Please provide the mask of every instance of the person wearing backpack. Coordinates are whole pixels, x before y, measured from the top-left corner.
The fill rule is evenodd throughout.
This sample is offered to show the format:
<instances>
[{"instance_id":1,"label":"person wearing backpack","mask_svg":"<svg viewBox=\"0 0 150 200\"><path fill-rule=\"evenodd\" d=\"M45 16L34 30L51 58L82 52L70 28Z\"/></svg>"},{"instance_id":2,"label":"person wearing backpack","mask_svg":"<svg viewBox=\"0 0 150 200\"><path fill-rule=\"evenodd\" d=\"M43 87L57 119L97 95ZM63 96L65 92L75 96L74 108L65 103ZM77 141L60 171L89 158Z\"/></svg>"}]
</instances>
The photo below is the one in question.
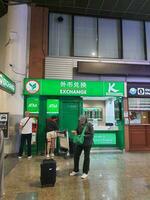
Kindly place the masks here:
<instances>
[{"instance_id":1,"label":"person wearing backpack","mask_svg":"<svg viewBox=\"0 0 150 200\"><path fill-rule=\"evenodd\" d=\"M89 122L87 121L87 117L85 116L80 116L78 126L76 130L72 131L73 134L78 135L82 134L82 131L84 131L84 140L83 144L76 144L75 148L74 157L74 168L72 172L71 171L70 176L74 176L78 174L79 172L79 164L80 156L82 152L83 149L84 151L84 156L83 169L83 173L81 177L83 179L87 178L88 176L89 169L90 163L90 152L93 142L93 138L94 132L93 125Z\"/></svg>"},{"instance_id":2,"label":"person wearing backpack","mask_svg":"<svg viewBox=\"0 0 150 200\"><path fill-rule=\"evenodd\" d=\"M21 139L19 151L18 156L19 159L21 159L23 154L24 146L27 140L27 151L28 159L31 159L32 158L31 151L31 147L32 131L32 124L35 123L35 119L32 117L30 117L30 113L27 111L25 112L25 116L20 122L20 123L19 127L21 131Z\"/></svg>"}]
</instances>

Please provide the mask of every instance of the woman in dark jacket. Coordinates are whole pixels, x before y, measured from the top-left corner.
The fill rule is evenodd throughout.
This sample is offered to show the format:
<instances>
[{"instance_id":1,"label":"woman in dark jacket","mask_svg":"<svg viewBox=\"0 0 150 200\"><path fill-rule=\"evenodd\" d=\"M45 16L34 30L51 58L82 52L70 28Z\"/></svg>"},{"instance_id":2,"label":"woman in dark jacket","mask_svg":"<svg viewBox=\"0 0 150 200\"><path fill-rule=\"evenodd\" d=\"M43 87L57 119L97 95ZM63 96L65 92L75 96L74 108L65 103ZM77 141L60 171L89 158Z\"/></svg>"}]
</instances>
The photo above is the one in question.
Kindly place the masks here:
<instances>
[{"instance_id":1,"label":"woman in dark jacket","mask_svg":"<svg viewBox=\"0 0 150 200\"><path fill-rule=\"evenodd\" d=\"M84 151L84 158L83 169L83 173L81 177L83 179L87 178L89 169L90 161L90 153L91 147L93 143L93 133L94 135L93 125L89 122L87 122L87 118L85 116L81 116L79 119L79 122L77 130L71 132L74 134L81 134L85 126L86 126L85 134L84 139L84 143L81 145L76 144L74 155L74 169L70 174L70 176L74 176L78 174L79 170L79 162L80 156L82 152L83 149Z\"/></svg>"}]
</instances>

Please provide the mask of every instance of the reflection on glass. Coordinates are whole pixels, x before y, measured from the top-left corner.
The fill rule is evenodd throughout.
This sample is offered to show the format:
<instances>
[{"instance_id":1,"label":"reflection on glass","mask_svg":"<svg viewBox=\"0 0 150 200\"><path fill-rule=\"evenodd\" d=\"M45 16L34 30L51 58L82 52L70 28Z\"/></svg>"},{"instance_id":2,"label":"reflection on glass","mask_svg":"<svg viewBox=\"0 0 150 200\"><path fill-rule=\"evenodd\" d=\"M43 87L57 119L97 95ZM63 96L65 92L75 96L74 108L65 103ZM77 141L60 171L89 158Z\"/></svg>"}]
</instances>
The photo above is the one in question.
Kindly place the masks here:
<instances>
[{"instance_id":1,"label":"reflection on glass","mask_svg":"<svg viewBox=\"0 0 150 200\"><path fill-rule=\"evenodd\" d=\"M118 101L120 100L116 100L114 103L115 109L115 119L116 121L120 121L122 118L121 104L122 103Z\"/></svg>"},{"instance_id":2,"label":"reflection on glass","mask_svg":"<svg viewBox=\"0 0 150 200\"><path fill-rule=\"evenodd\" d=\"M148 98L129 98L129 118L130 124L150 124L150 99Z\"/></svg>"},{"instance_id":3,"label":"reflection on glass","mask_svg":"<svg viewBox=\"0 0 150 200\"><path fill-rule=\"evenodd\" d=\"M85 108L83 109L84 115L88 117L89 119L92 118L93 119L94 118L98 118L96 119L102 120L102 108L98 107L100 108Z\"/></svg>"},{"instance_id":4,"label":"reflection on glass","mask_svg":"<svg viewBox=\"0 0 150 200\"><path fill-rule=\"evenodd\" d=\"M148 111L129 111L129 116L130 124L150 124L150 112Z\"/></svg>"}]
</instances>

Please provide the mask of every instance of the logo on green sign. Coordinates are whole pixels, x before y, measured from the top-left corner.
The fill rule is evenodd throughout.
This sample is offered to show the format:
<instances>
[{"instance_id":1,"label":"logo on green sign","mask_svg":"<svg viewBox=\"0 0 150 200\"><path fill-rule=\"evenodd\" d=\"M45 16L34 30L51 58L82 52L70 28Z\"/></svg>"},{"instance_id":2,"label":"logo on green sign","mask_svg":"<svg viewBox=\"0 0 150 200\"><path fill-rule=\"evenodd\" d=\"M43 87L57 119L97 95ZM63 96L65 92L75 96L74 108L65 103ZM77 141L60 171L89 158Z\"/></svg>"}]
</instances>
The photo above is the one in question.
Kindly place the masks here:
<instances>
[{"instance_id":1,"label":"logo on green sign","mask_svg":"<svg viewBox=\"0 0 150 200\"><path fill-rule=\"evenodd\" d=\"M26 89L29 93L33 94L39 91L40 87L39 83L38 82L34 80L31 80L27 82L26 85Z\"/></svg>"},{"instance_id":2,"label":"logo on green sign","mask_svg":"<svg viewBox=\"0 0 150 200\"><path fill-rule=\"evenodd\" d=\"M104 85L104 92L106 96L123 96L124 92L124 84L123 83L115 82L105 82Z\"/></svg>"},{"instance_id":3,"label":"logo on green sign","mask_svg":"<svg viewBox=\"0 0 150 200\"><path fill-rule=\"evenodd\" d=\"M39 106L37 104L31 103L28 105L28 108L37 108Z\"/></svg>"},{"instance_id":4,"label":"logo on green sign","mask_svg":"<svg viewBox=\"0 0 150 200\"><path fill-rule=\"evenodd\" d=\"M28 97L27 100L27 110L32 113L39 113L39 98L33 97Z\"/></svg>"},{"instance_id":5,"label":"logo on green sign","mask_svg":"<svg viewBox=\"0 0 150 200\"><path fill-rule=\"evenodd\" d=\"M50 114L59 113L59 100L57 99L48 99L47 102L47 113Z\"/></svg>"},{"instance_id":6,"label":"logo on green sign","mask_svg":"<svg viewBox=\"0 0 150 200\"><path fill-rule=\"evenodd\" d=\"M109 84L108 92L111 93L116 93L120 90L115 89L115 83L109 83Z\"/></svg>"}]
</instances>

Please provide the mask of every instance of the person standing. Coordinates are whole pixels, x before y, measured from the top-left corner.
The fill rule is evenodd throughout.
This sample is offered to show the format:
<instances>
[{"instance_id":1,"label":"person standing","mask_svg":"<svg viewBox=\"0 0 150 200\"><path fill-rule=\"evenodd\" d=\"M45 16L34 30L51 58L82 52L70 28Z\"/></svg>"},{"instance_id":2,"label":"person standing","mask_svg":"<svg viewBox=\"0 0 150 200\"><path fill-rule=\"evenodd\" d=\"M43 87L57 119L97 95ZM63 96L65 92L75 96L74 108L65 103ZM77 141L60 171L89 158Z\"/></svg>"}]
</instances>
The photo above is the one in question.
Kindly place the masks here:
<instances>
[{"instance_id":1,"label":"person standing","mask_svg":"<svg viewBox=\"0 0 150 200\"><path fill-rule=\"evenodd\" d=\"M83 173L81 177L83 179L84 179L88 177L89 168L90 164L90 152L93 142L93 138L94 132L93 125L89 122L87 121L87 117L85 116L80 116L78 126L79 127L75 130L71 132L74 134L78 134L78 135L82 133L83 129L85 128L84 143L82 145L76 144L75 148L74 157L74 169L70 174L70 176L74 176L78 174L79 170L79 162L80 156L82 152L83 149L84 151L84 156L83 169ZM86 128L84 127L86 126Z\"/></svg>"},{"instance_id":2,"label":"person standing","mask_svg":"<svg viewBox=\"0 0 150 200\"><path fill-rule=\"evenodd\" d=\"M50 117L52 118L47 119L46 135L47 147L47 155L46 155L48 159L51 155L51 157L54 157L54 153L55 147L56 138L58 135L57 131L58 131L57 117L55 116Z\"/></svg>"},{"instance_id":3,"label":"person standing","mask_svg":"<svg viewBox=\"0 0 150 200\"><path fill-rule=\"evenodd\" d=\"M27 140L27 151L28 159L32 158L31 151L31 147L32 131L32 124L35 123L35 119L32 117L30 117L30 113L27 111L25 113L25 117L21 120L20 124L19 128L20 126L21 132L21 141L19 151L18 158L21 159L22 157L24 146Z\"/></svg>"}]
</instances>

